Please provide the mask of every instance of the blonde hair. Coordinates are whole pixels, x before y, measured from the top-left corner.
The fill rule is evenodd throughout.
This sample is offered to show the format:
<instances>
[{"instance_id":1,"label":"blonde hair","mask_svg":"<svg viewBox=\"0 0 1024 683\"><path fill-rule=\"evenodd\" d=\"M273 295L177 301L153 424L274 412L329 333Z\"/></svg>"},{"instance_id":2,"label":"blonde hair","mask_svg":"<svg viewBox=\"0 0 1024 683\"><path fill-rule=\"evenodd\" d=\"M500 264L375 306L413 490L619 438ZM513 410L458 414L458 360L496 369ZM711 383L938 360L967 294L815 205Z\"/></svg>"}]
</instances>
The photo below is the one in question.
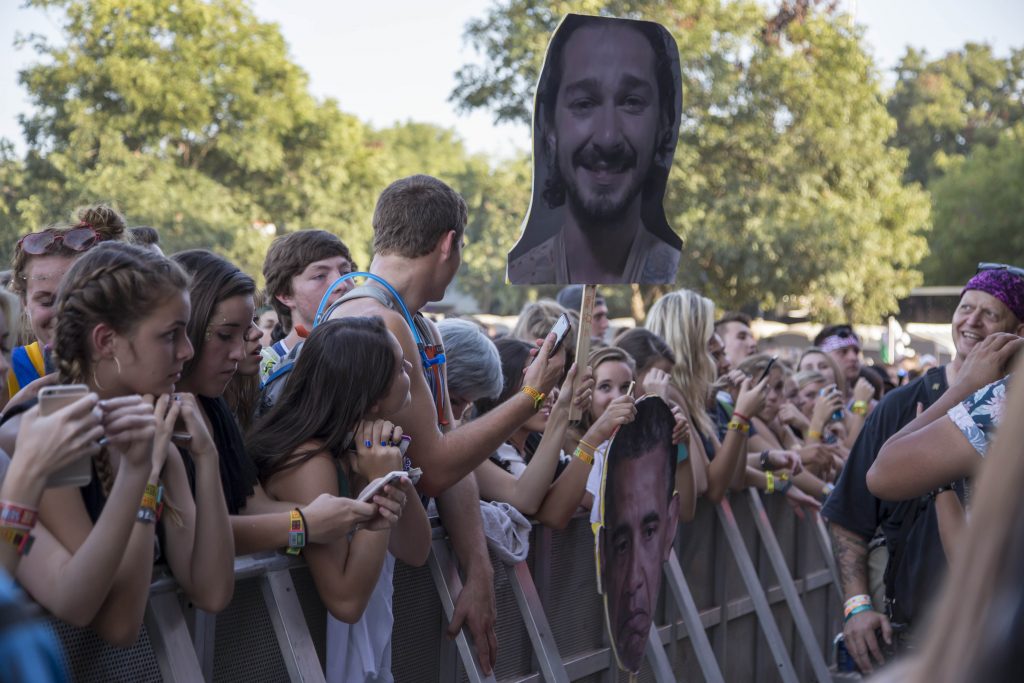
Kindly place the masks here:
<instances>
[{"instance_id":1,"label":"blonde hair","mask_svg":"<svg viewBox=\"0 0 1024 683\"><path fill-rule=\"evenodd\" d=\"M833 371L835 379L835 383L840 392L845 394L847 387L846 379L838 364L832 356L818 347L809 347L802 352L797 364L798 371L805 357L809 355L816 354L821 355L826 361Z\"/></svg>"},{"instance_id":2,"label":"blonde hair","mask_svg":"<svg viewBox=\"0 0 1024 683\"><path fill-rule=\"evenodd\" d=\"M655 302L648 313L645 327L664 339L677 359L672 371L674 384L684 398L685 408L691 420L704 435L710 436L716 432L707 410L707 403L716 375L715 363L708 350L708 344L714 334L715 308L712 301L690 290L680 289L666 294Z\"/></svg>"},{"instance_id":3,"label":"blonde hair","mask_svg":"<svg viewBox=\"0 0 1024 683\"><path fill-rule=\"evenodd\" d=\"M804 371L797 371L792 378L800 391L810 384L819 383L823 384L827 383L827 379L820 372L813 370L808 370Z\"/></svg>"},{"instance_id":4,"label":"blonde hair","mask_svg":"<svg viewBox=\"0 0 1024 683\"><path fill-rule=\"evenodd\" d=\"M637 370L635 361L631 355L623 349L616 347L602 347L591 350L588 356L587 364L596 376L596 371L599 366L608 362L620 362L626 364L630 369L635 380ZM582 414L580 422L582 429L581 436L591 427L594 421L589 409Z\"/></svg>"},{"instance_id":5,"label":"blonde hair","mask_svg":"<svg viewBox=\"0 0 1024 683\"><path fill-rule=\"evenodd\" d=\"M528 342L532 344L537 339L545 338L557 320L563 313L568 314L573 327L565 338L561 348L568 350L571 358L576 345L576 334L579 324L579 314L565 308L552 299L541 299L537 301L525 304L511 333L512 337Z\"/></svg>"},{"instance_id":6,"label":"blonde hair","mask_svg":"<svg viewBox=\"0 0 1024 683\"><path fill-rule=\"evenodd\" d=\"M80 227L92 227L100 237L98 243L109 241L123 242L130 239L124 216L111 206L106 204L96 204L77 208L72 213L72 220L68 223L58 223L49 225L43 229L62 235ZM27 269L30 262L37 255L25 253L21 248L20 241L16 244L12 260L12 273L9 287L23 301L26 295ZM84 253L70 249L61 242L53 245L47 254L75 258Z\"/></svg>"}]
</instances>

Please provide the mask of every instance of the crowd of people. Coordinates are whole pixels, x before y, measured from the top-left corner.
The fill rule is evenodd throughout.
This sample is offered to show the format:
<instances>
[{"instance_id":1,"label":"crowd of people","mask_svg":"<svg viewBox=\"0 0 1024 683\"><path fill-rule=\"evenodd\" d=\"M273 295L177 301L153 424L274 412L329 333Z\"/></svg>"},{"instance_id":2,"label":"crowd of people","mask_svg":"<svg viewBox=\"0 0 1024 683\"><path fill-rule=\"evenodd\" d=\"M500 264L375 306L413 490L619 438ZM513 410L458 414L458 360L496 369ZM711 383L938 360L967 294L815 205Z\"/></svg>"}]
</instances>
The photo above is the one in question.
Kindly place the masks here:
<instances>
[{"instance_id":1,"label":"crowd of people","mask_svg":"<svg viewBox=\"0 0 1024 683\"><path fill-rule=\"evenodd\" d=\"M310 229L279 236L266 254L261 292L252 277L213 251L192 250L164 256L153 228L129 228L121 214L103 204L80 209L72 222L27 233L16 245L8 293L0 296L8 393L0 425L0 600L25 619L19 632L49 657L35 662L59 678L59 657L43 633L31 630L31 601L69 624L90 628L110 643L126 647L138 638L155 564L165 565L193 605L212 613L224 609L234 594L234 556L270 550L304 556L328 614L327 680L391 680L392 584L396 561L422 566L430 552L430 513L440 516L465 577L448 631L469 630L482 671L491 673L498 655L490 546L500 557L525 558L523 546L493 532L495 515L561 528L594 505L609 444L618 429L636 419L638 398L657 397L672 415L678 520L692 520L700 497L714 503L749 486L786 499L797 515L822 513L829 523L845 599L844 647L865 674L914 642L949 561L970 562L972 487L1007 405L1011 363L1024 343L1024 270L987 263L965 286L952 319L955 360L904 384L864 362L861 340L850 325L827 326L804 350L761 354L749 316L716 312L715 302L691 290L670 291L652 305L641 328L610 329L606 302L595 301L589 357L573 361L583 287L525 305L513 330L496 338L472 318L432 321L421 310L442 298L461 266L467 205L450 186L426 175L397 180L380 195L373 218L373 258L365 276L344 278L358 269L347 246L331 232ZM82 487L46 485L63 469L87 458L92 474ZM571 333L556 346L551 330L562 314L574 321ZM74 399L55 404L53 388L85 385ZM3 651L26 650L8 626L0 636ZM28 327L19 333L17 311L22 310Z\"/></svg>"}]
</instances>

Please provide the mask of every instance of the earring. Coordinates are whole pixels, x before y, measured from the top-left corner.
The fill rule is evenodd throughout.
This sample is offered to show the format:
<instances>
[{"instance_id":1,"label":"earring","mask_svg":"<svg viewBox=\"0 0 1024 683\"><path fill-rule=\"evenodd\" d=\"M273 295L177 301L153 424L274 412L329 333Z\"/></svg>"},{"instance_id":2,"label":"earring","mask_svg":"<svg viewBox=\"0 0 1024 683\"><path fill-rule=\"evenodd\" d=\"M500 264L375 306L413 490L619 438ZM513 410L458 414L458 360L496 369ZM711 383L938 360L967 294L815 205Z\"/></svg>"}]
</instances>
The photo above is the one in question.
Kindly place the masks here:
<instances>
[{"instance_id":1,"label":"earring","mask_svg":"<svg viewBox=\"0 0 1024 683\"><path fill-rule=\"evenodd\" d=\"M100 390L104 392L105 388L98 380L95 367L94 366L92 373L92 377L94 385Z\"/></svg>"},{"instance_id":2,"label":"earring","mask_svg":"<svg viewBox=\"0 0 1024 683\"><path fill-rule=\"evenodd\" d=\"M119 360L116 356L112 358L114 360L118 376L122 375L121 374L121 367L119 361Z\"/></svg>"}]
</instances>

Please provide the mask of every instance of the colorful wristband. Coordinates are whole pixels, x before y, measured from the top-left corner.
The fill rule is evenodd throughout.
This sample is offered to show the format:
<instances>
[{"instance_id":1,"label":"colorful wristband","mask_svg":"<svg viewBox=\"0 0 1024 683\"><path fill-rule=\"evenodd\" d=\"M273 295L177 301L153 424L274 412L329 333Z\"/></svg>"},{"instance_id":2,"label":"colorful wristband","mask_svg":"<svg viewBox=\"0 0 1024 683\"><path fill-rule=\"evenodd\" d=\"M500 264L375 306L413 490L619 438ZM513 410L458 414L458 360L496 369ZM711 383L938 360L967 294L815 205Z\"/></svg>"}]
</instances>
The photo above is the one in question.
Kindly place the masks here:
<instances>
[{"instance_id":1,"label":"colorful wristband","mask_svg":"<svg viewBox=\"0 0 1024 683\"><path fill-rule=\"evenodd\" d=\"M867 413L868 407L867 401L859 400L854 402L850 409L852 413L860 416L864 416Z\"/></svg>"},{"instance_id":2,"label":"colorful wristband","mask_svg":"<svg viewBox=\"0 0 1024 683\"><path fill-rule=\"evenodd\" d=\"M822 432L815 430L808 430L808 439L815 440L821 440L823 435L822 436Z\"/></svg>"},{"instance_id":3,"label":"colorful wristband","mask_svg":"<svg viewBox=\"0 0 1024 683\"><path fill-rule=\"evenodd\" d=\"M751 421L751 419L735 409L732 413L732 417L740 419L744 421L749 424Z\"/></svg>"},{"instance_id":4,"label":"colorful wristband","mask_svg":"<svg viewBox=\"0 0 1024 683\"><path fill-rule=\"evenodd\" d=\"M743 422L739 420L734 417L734 418L729 421L727 425L727 430L734 430L744 434L749 434L750 428L749 423Z\"/></svg>"},{"instance_id":5,"label":"colorful wristband","mask_svg":"<svg viewBox=\"0 0 1024 683\"><path fill-rule=\"evenodd\" d=\"M849 620L853 616L860 613L873 610L870 605L862 605L851 610L844 618L844 622Z\"/></svg>"},{"instance_id":6,"label":"colorful wristband","mask_svg":"<svg viewBox=\"0 0 1024 683\"><path fill-rule=\"evenodd\" d=\"M585 447L590 450L591 453L595 453L597 451L597 447L582 439L579 439L578 444Z\"/></svg>"},{"instance_id":7,"label":"colorful wristband","mask_svg":"<svg viewBox=\"0 0 1024 683\"><path fill-rule=\"evenodd\" d=\"M766 485L765 492L767 494L773 494L775 491L775 478L773 473L769 470L764 472L765 476Z\"/></svg>"},{"instance_id":8,"label":"colorful wristband","mask_svg":"<svg viewBox=\"0 0 1024 683\"><path fill-rule=\"evenodd\" d=\"M542 407L545 396L545 394L540 392L536 389L525 384L520 391L530 397L533 401L534 410L539 411Z\"/></svg>"},{"instance_id":9,"label":"colorful wristband","mask_svg":"<svg viewBox=\"0 0 1024 683\"><path fill-rule=\"evenodd\" d=\"M7 526L12 526L25 529L30 529L35 526L37 519L37 510L27 507L5 501L0 501L0 525Z\"/></svg>"},{"instance_id":10,"label":"colorful wristband","mask_svg":"<svg viewBox=\"0 0 1024 683\"><path fill-rule=\"evenodd\" d=\"M299 555L306 544L306 538L305 527L303 517L297 508L290 511L290 528L288 536L288 546L286 553L290 555Z\"/></svg>"},{"instance_id":11,"label":"colorful wristband","mask_svg":"<svg viewBox=\"0 0 1024 683\"><path fill-rule=\"evenodd\" d=\"M5 526L0 526L0 540L1 540L15 547L18 555L23 556L28 554L34 541L34 537L26 529L16 528Z\"/></svg>"},{"instance_id":12,"label":"colorful wristband","mask_svg":"<svg viewBox=\"0 0 1024 683\"><path fill-rule=\"evenodd\" d=\"M870 596L865 594L860 594L847 599L844 603L844 618L850 618L856 609L861 608L872 609L872 600Z\"/></svg>"},{"instance_id":13,"label":"colorful wristband","mask_svg":"<svg viewBox=\"0 0 1024 683\"><path fill-rule=\"evenodd\" d=\"M582 446L578 446L573 453L574 457L578 458L588 465L593 465L594 461L594 455L584 450Z\"/></svg>"}]
</instances>

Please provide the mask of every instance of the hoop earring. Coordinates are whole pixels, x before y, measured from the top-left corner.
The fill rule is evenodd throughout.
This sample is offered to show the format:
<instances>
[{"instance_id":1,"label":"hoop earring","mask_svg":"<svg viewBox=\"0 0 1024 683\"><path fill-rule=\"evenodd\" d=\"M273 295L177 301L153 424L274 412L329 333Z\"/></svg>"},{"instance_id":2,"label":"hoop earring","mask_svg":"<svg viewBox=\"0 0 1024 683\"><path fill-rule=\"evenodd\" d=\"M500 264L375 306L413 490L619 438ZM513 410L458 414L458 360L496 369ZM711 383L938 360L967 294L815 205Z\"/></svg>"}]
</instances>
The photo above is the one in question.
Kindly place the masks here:
<instances>
[{"instance_id":1,"label":"hoop earring","mask_svg":"<svg viewBox=\"0 0 1024 683\"><path fill-rule=\"evenodd\" d=\"M117 371L118 376L122 375L121 374L121 367L119 361L119 360L116 356L112 358L114 360Z\"/></svg>"},{"instance_id":2,"label":"hoop earring","mask_svg":"<svg viewBox=\"0 0 1024 683\"><path fill-rule=\"evenodd\" d=\"M92 372L92 377L94 385L101 391L105 391L105 387L98 381L95 366Z\"/></svg>"}]
</instances>

